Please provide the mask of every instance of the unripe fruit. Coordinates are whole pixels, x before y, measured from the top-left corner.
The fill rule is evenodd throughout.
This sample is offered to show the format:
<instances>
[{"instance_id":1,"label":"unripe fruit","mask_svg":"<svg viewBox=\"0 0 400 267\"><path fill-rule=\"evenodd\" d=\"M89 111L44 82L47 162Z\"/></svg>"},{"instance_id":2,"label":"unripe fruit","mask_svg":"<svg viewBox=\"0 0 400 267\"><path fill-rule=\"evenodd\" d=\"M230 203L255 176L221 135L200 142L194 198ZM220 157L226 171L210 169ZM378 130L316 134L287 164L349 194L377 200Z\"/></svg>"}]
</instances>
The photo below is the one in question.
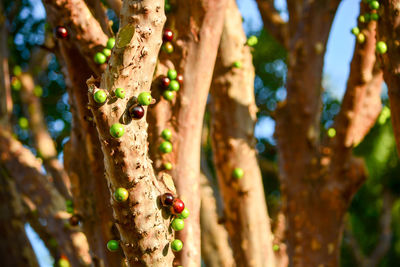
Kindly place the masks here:
<instances>
[{"instance_id":1,"label":"unripe fruit","mask_svg":"<svg viewBox=\"0 0 400 267\"><path fill-rule=\"evenodd\" d=\"M377 21L378 19L379 21L379 15L376 13L372 13L370 16L371 20Z\"/></svg>"},{"instance_id":2,"label":"unripe fruit","mask_svg":"<svg viewBox=\"0 0 400 267\"><path fill-rule=\"evenodd\" d=\"M94 57L94 60L96 64L103 64L105 63L107 59L105 55L103 53L97 52Z\"/></svg>"},{"instance_id":3,"label":"unripe fruit","mask_svg":"<svg viewBox=\"0 0 400 267\"><path fill-rule=\"evenodd\" d=\"M122 99L125 98L125 92L123 88L117 88L115 91L116 98L117 97Z\"/></svg>"},{"instance_id":4,"label":"unripe fruit","mask_svg":"<svg viewBox=\"0 0 400 267\"><path fill-rule=\"evenodd\" d=\"M242 67L242 63L240 61L236 61L233 63L233 67L236 68L241 68Z\"/></svg>"},{"instance_id":5,"label":"unripe fruit","mask_svg":"<svg viewBox=\"0 0 400 267\"><path fill-rule=\"evenodd\" d=\"M256 45L258 43L258 39L257 36L251 35L253 36L250 36L247 40L247 42L246 42L248 46L252 47Z\"/></svg>"},{"instance_id":6,"label":"unripe fruit","mask_svg":"<svg viewBox=\"0 0 400 267\"><path fill-rule=\"evenodd\" d=\"M171 80L171 81L176 79L177 77L177 71L173 69L169 69L167 73L168 78Z\"/></svg>"},{"instance_id":7,"label":"unripe fruit","mask_svg":"<svg viewBox=\"0 0 400 267\"><path fill-rule=\"evenodd\" d=\"M174 48L171 42L167 42L162 45L162 50L169 54L173 53L174 49Z\"/></svg>"},{"instance_id":8,"label":"unripe fruit","mask_svg":"<svg viewBox=\"0 0 400 267\"><path fill-rule=\"evenodd\" d=\"M176 239L172 241L171 244L171 249L175 252L180 252L178 251L182 250L183 246L183 244L181 240L177 239Z\"/></svg>"},{"instance_id":9,"label":"unripe fruit","mask_svg":"<svg viewBox=\"0 0 400 267\"><path fill-rule=\"evenodd\" d=\"M14 66L13 70L13 74L14 76L18 76L21 75L22 71L22 69L19 65L15 65L17 66Z\"/></svg>"},{"instance_id":10,"label":"unripe fruit","mask_svg":"<svg viewBox=\"0 0 400 267\"><path fill-rule=\"evenodd\" d=\"M145 106L150 105L152 101L152 97L150 93L148 92L144 92L140 93L137 99L137 100L140 105L144 105Z\"/></svg>"},{"instance_id":11,"label":"unripe fruit","mask_svg":"<svg viewBox=\"0 0 400 267\"><path fill-rule=\"evenodd\" d=\"M20 117L22 118L19 118L18 123L21 129L27 129L29 125L28 119L24 117Z\"/></svg>"},{"instance_id":12,"label":"unripe fruit","mask_svg":"<svg viewBox=\"0 0 400 267\"><path fill-rule=\"evenodd\" d=\"M18 78L14 77L13 77L11 81L11 87L14 91L18 91L22 88L22 84L20 80Z\"/></svg>"},{"instance_id":13,"label":"unripe fruit","mask_svg":"<svg viewBox=\"0 0 400 267\"><path fill-rule=\"evenodd\" d=\"M172 138L172 134L171 130L167 129L164 129L161 133L162 138L168 141Z\"/></svg>"},{"instance_id":14,"label":"unripe fruit","mask_svg":"<svg viewBox=\"0 0 400 267\"><path fill-rule=\"evenodd\" d=\"M366 21L366 19L364 15L360 15L358 18L358 19L361 23L365 23Z\"/></svg>"},{"instance_id":15,"label":"unripe fruit","mask_svg":"<svg viewBox=\"0 0 400 267\"><path fill-rule=\"evenodd\" d=\"M108 39L106 46L108 49L112 49L114 47L115 43L115 39L116 38L112 37Z\"/></svg>"},{"instance_id":16,"label":"unripe fruit","mask_svg":"<svg viewBox=\"0 0 400 267\"><path fill-rule=\"evenodd\" d=\"M100 104L104 103L106 100L107 99L107 95L105 91L103 90L99 90L95 92L94 97L95 102L96 102Z\"/></svg>"},{"instance_id":17,"label":"unripe fruit","mask_svg":"<svg viewBox=\"0 0 400 267\"><path fill-rule=\"evenodd\" d=\"M244 171L240 168L235 168L232 173L232 176L237 179L239 179L243 177L244 175Z\"/></svg>"},{"instance_id":18,"label":"unripe fruit","mask_svg":"<svg viewBox=\"0 0 400 267\"><path fill-rule=\"evenodd\" d=\"M119 249L119 245L118 241L114 240L111 240L107 242L107 249L112 252L114 252L118 250Z\"/></svg>"},{"instance_id":19,"label":"unripe fruit","mask_svg":"<svg viewBox=\"0 0 400 267\"><path fill-rule=\"evenodd\" d=\"M172 229L176 231L180 231L180 230L184 229L184 221L182 219L176 218L172 221L171 225Z\"/></svg>"},{"instance_id":20,"label":"unripe fruit","mask_svg":"<svg viewBox=\"0 0 400 267\"><path fill-rule=\"evenodd\" d=\"M171 101L173 100L174 96L174 92L169 90L165 90L167 91L164 91L163 96L166 100Z\"/></svg>"},{"instance_id":21,"label":"unripe fruit","mask_svg":"<svg viewBox=\"0 0 400 267\"><path fill-rule=\"evenodd\" d=\"M173 40L173 32L169 29L165 29L163 35L163 41L165 42L169 42Z\"/></svg>"},{"instance_id":22,"label":"unripe fruit","mask_svg":"<svg viewBox=\"0 0 400 267\"><path fill-rule=\"evenodd\" d=\"M113 124L110 128L110 132L111 136L115 138L119 138L123 136L124 132L124 127L123 125L119 123L117 123Z\"/></svg>"},{"instance_id":23,"label":"unripe fruit","mask_svg":"<svg viewBox=\"0 0 400 267\"><path fill-rule=\"evenodd\" d=\"M189 217L190 213L188 209L187 208L183 208L185 209L178 215L178 218L183 219L185 219Z\"/></svg>"},{"instance_id":24,"label":"unripe fruit","mask_svg":"<svg viewBox=\"0 0 400 267\"><path fill-rule=\"evenodd\" d=\"M379 41L376 45L376 51L380 54L385 54L387 51L387 46L385 42L381 41Z\"/></svg>"},{"instance_id":25,"label":"unripe fruit","mask_svg":"<svg viewBox=\"0 0 400 267\"><path fill-rule=\"evenodd\" d=\"M363 44L365 41L365 35L363 33L359 33L357 36L357 42L361 44Z\"/></svg>"},{"instance_id":26,"label":"unripe fruit","mask_svg":"<svg viewBox=\"0 0 400 267\"><path fill-rule=\"evenodd\" d=\"M136 119L140 119L144 116L145 112L143 107L141 106L135 106L131 107L129 111L130 111L130 115L131 117Z\"/></svg>"},{"instance_id":27,"label":"unripe fruit","mask_svg":"<svg viewBox=\"0 0 400 267\"><path fill-rule=\"evenodd\" d=\"M164 207L170 206L172 205L175 198L174 197L171 193L166 193L161 196L161 202Z\"/></svg>"},{"instance_id":28,"label":"unripe fruit","mask_svg":"<svg viewBox=\"0 0 400 267\"><path fill-rule=\"evenodd\" d=\"M124 188L120 188L122 187L118 188L117 188L114 193L114 197L117 202L123 202L127 200L129 196L129 192Z\"/></svg>"},{"instance_id":29,"label":"unripe fruit","mask_svg":"<svg viewBox=\"0 0 400 267\"><path fill-rule=\"evenodd\" d=\"M178 74L176 79L182 86L184 78L182 74Z\"/></svg>"},{"instance_id":30,"label":"unripe fruit","mask_svg":"<svg viewBox=\"0 0 400 267\"><path fill-rule=\"evenodd\" d=\"M64 258L60 258L58 261L57 267L69 267L71 266L68 260L69 259Z\"/></svg>"},{"instance_id":31,"label":"unripe fruit","mask_svg":"<svg viewBox=\"0 0 400 267\"><path fill-rule=\"evenodd\" d=\"M351 29L351 33L355 35L357 35L361 32L360 31L358 27L354 27Z\"/></svg>"},{"instance_id":32,"label":"unripe fruit","mask_svg":"<svg viewBox=\"0 0 400 267\"><path fill-rule=\"evenodd\" d=\"M178 91L180 89L180 85L178 81L174 80L172 80L169 85L169 90L174 91Z\"/></svg>"},{"instance_id":33,"label":"unripe fruit","mask_svg":"<svg viewBox=\"0 0 400 267\"><path fill-rule=\"evenodd\" d=\"M172 144L168 141L164 141L160 144L159 149L162 153L168 153L172 152Z\"/></svg>"},{"instance_id":34,"label":"unripe fruit","mask_svg":"<svg viewBox=\"0 0 400 267\"><path fill-rule=\"evenodd\" d=\"M177 215L181 213L182 213L183 209L184 211L185 206L183 201L177 198L175 198L172 204L171 211L172 213Z\"/></svg>"},{"instance_id":35,"label":"unripe fruit","mask_svg":"<svg viewBox=\"0 0 400 267\"><path fill-rule=\"evenodd\" d=\"M111 55L111 50L107 48L104 48L102 52L104 56L105 55L108 59Z\"/></svg>"},{"instance_id":36,"label":"unripe fruit","mask_svg":"<svg viewBox=\"0 0 400 267\"><path fill-rule=\"evenodd\" d=\"M167 89L169 85L171 80L167 77L163 77L161 80L161 84L164 89Z\"/></svg>"},{"instance_id":37,"label":"unripe fruit","mask_svg":"<svg viewBox=\"0 0 400 267\"><path fill-rule=\"evenodd\" d=\"M34 88L34 92L33 90L35 96L39 97L42 96L43 92L43 90L41 86L40 85L36 85Z\"/></svg>"},{"instance_id":38,"label":"unripe fruit","mask_svg":"<svg viewBox=\"0 0 400 267\"><path fill-rule=\"evenodd\" d=\"M63 26L58 26L56 27L54 32L56 37L60 39L66 39L68 37L68 33L67 29Z\"/></svg>"},{"instance_id":39,"label":"unripe fruit","mask_svg":"<svg viewBox=\"0 0 400 267\"><path fill-rule=\"evenodd\" d=\"M369 6L372 10L376 10L379 9L380 4L379 3L378 1L374 0L375 1L371 1L369 4Z\"/></svg>"},{"instance_id":40,"label":"unripe fruit","mask_svg":"<svg viewBox=\"0 0 400 267\"><path fill-rule=\"evenodd\" d=\"M171 162L167 162L163 164L163 165L166 170L171 170L173 166Z\"/></svg>"}]
</instances>

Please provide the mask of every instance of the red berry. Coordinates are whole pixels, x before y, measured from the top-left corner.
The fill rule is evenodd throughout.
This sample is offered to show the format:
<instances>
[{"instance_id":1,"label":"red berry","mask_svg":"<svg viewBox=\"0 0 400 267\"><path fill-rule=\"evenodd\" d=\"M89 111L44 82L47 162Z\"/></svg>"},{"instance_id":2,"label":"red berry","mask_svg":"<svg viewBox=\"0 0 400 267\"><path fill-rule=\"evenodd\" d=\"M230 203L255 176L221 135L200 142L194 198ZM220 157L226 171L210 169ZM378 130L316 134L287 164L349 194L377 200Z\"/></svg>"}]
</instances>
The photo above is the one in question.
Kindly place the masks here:
<instances>
[{"instance_id":1,"label":"red berry","mask_svg":"<svg viewBox=\"0 0 400 267\"><path fill-rule=\"evenodd\" d=\"M141 119L144 115L145 112L143 107L141 106L135 106L130 109L130 113L131 117L137 119Z\"/></svg>"},{"instance_id":2,"label":"red berry","mask_svg":"<svg viewBox=\"0 0 400 267\"><path fill-rule=\"evenodd\" d=\"M166 194L162 195L161 200L163 206L171 206L173 204L174 200L174 196L170 193L164 193Z\"/></svg>"},{"instance_id":3,"label":"red berry","mask_svg":"<svg viewBox=\"0 0 400 267\"><path fill-rule=\"evenodd\" d=\"M179 199L174 199L173 204L172 202L171 212L174 214L178 214L182 213L183 209L184 211L185 206L183 201Z\"/></svg>"},{"instance_id":4,"label":"red berry","mask_svg":"<svg viewBox=\"0 0 400 267\"><path fill-rule=\"evenodd\" d=\"M163 77L161 80L161 84L164 89L167 89L170 83L170 79L167 77Z\"/></svg>"},{"instance_id":5,"label":"red berry","mask_svg":"<svg viewBox=\"0 0 400 267\"><path fill-rule=\"evenodd\" d=\"M68 35L68 33L67 29L63 26L57 26L55 29L55 34L57 38L62 39L66 39Z\"/></svg>"},{"instance_id":6,"label":"red berry","mask_svg":"<svg viewBox=\"0 0 400 267\"><path fill-rule=\"evenodd\" d=\"M182 74L178 74L176 79L182 86L183 82L183 78L184 79Z\"/></svg>"},{"instance_id":7,"label":"red berry","mask_svg":"<svg viewBox=\"0 0 400 267\"><path fill-rule=\"evenodd\" d=\"M166 42L170 41L169 42L173 40L173 32L169 29L165 29L163 35L163 40Z\"/></svg>"}]
</instances>

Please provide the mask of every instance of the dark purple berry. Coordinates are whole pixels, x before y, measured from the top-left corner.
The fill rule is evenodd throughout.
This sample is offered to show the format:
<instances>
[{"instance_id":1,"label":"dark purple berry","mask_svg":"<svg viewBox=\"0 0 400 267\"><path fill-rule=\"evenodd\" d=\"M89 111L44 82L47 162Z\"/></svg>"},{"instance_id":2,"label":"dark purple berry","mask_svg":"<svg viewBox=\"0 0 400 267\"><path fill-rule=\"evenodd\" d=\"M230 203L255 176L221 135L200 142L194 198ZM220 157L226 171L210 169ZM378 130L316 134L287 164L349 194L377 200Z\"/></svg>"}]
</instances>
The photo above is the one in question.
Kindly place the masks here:
<instances>
[{"instance_id":1,"label":"dark purple berry","mask_svg":"<svg viewBox=\"0 0 400 267\"><path fill-rule=\"evenodd\" d=\"M162 195L161 200L163 206L171 206L173 204L174 200L174 196L170 193L164 193L166 194Z\"/></svg>"},{"instance_id":2,"label":"dark purple berry","mask_svg":"<svg viewBox=\"0 0 400 267\"><path fill-rule=\"evenodd\" d=\"M161 84L164 89L167 89L168 88L171 81L168 77L163 77L161 80Z\"/></svg>"},{"instance_id":3,"label":"dark purple berry","mask_svg":"<svg viewBox=\"0 0 400 267\"><path fill-rule=\"evenodd\" d=\"M145 112L143 107L141 106L135 106L130 109L130 113L131 117L137 119L141 119L144 115Z\"/></svg>"},{"instance_id":4,"label":"dark purple berry","mask_svg":"<svg viewBox=\"0 0 400 267\"><path fill-rule=\"evenodd\" d=\"M72 215L69 219L69 224L72 226L77 226L79 223L80 219L78 215Z\"/></svg>"}]
</instances>

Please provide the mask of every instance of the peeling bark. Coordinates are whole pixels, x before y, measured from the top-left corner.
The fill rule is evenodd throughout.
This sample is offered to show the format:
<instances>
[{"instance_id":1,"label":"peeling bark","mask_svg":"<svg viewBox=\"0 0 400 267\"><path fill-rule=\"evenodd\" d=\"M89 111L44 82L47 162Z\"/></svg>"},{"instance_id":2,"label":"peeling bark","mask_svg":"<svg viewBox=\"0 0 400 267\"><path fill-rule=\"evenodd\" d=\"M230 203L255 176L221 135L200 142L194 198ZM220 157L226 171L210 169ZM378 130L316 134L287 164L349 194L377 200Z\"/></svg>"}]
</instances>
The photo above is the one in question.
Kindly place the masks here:
<instances>
[{"instance_id":1,"label":"peeling bark","mask_svg":"<svg viewBox=\"0 0 400 267\"><path fill-rule=\"evenodd\" d=\"M272 235L263 187L261 174L257 161L255 149L254 129L257 108L255 104L254 91L254 68L252 64L252 58L249 47L245 46L246 37L242 27L241 15L234 1L230 1L226 13L223 31L211 89L212 96L210 105L211 117L211 132L214 161L221 191L224 202L224 220L233 246L235 261L238 266L275 266L274 254L272 250ZM240 180L233 178L232 173L235 168L242 168L245 174ZM242 67L238 69L232 67L235 61L241 61Z\"/></svg>"},{"instance_id":2,"label":"peeling bark","mask_svg":"<svg viewBox=\"0 0 400 267\"><path fill-rule=\"evenodd\" d=\"M103 152L106 175L111 192L120 187L126 188L130 194L126 203L119 203L114 200L111 201L115 219L121 236L121 245L123 249L129 266L172 266L173 254L170 249L169 242L172 238L172 234L169 228L169 218L162 213L158 197L167 191L174 191L166 180L157 179L147 154L147 124L145 119L133 120L129 118L127 110L135 101L140 92L149 91L155 67L156 59L161 43L161 32L165 21L164 8L164 1L160 0L154 1L145 0L140 2L130 1L124 1L120 17L120 29L116 37L116 46L113 51L108 67L102 76L99 88L107 91L109 96L107 103L101 106L94 102L93 96L97 83L94 79L88 79L90 107L93 113ZM110 126L117 122L124 123L125 133L121 138L115 139L110 136ZM127 96L123 99L113 99L112 92L118 87L123 87Z\"/></svg>"}]
</instances>

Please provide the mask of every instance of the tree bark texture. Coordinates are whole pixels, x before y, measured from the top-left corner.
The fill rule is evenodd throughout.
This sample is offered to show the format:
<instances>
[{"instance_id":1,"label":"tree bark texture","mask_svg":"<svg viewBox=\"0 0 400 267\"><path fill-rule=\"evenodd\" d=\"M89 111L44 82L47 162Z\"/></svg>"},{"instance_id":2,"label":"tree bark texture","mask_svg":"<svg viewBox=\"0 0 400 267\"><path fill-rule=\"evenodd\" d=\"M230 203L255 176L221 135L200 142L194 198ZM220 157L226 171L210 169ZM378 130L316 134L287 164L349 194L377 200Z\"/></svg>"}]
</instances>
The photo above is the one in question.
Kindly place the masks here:
<instances>
[{"instance_id":1,"label":"tree bark texture","mask_svg":"<svg viewBox=\"0 0 400 267\"><path fill-rule=\"evenodd\" d=\"M254 94L254 70L250 48L245 45L246 37L242 27L242 21L240 13L234 1L230 1L226 11L225 20L211 88L211 101L210 105L211 117L211 132L213 156L224 205L224 220L233 246L235 261L238 266L275 266L274 254L272 248L272 239L271 228L264 193L261 173L258 164L255 149L254 129L257 109ZM241 168L244 172L243 178L235 179L232 174L235 168ZM239 61L243 64L241 68L233 68L234 61Z\"/></svg>"},{"instance_id":2,"label":"tree bark texture","mask_svg":"<svg viewBox=\"0 0 400 267\"><path fill-rule=\"evenodd\" d=\"M169 226L169 217L162 211L158 197L168 191L174 191L173 184L167 178L157 179L147 154L148 149L147 136L147 123L145 119L136 120L129 118L128 109L136 103L139 93L150 90L158 52L161 45L161 32L165 21L164 8L164 1L159 0L155 1L144 0L139 2L135 1L124 1L121 11L120 20L120 29L116 37L116 45L113 50L107 69L102 76L100 84L94 79L88 80L90 106L93 113L99 135L104 157L106 176L112 193L119 187L127 188L130 198L124 203L119 203L114 200L111 201L117 226L121 235L121 245L123 249L129 266L171 266L174 257L169 244L173 236ZM99 87L108 93L108 101L103 105L96 104L93 99L93 95ZM117 139L111 137L110 132L111 125L118 122L123 123L125 134ZM112 92L118 87L124 88L126 95L124 99L116 99Z\"/></svg>"}]
</instances>

